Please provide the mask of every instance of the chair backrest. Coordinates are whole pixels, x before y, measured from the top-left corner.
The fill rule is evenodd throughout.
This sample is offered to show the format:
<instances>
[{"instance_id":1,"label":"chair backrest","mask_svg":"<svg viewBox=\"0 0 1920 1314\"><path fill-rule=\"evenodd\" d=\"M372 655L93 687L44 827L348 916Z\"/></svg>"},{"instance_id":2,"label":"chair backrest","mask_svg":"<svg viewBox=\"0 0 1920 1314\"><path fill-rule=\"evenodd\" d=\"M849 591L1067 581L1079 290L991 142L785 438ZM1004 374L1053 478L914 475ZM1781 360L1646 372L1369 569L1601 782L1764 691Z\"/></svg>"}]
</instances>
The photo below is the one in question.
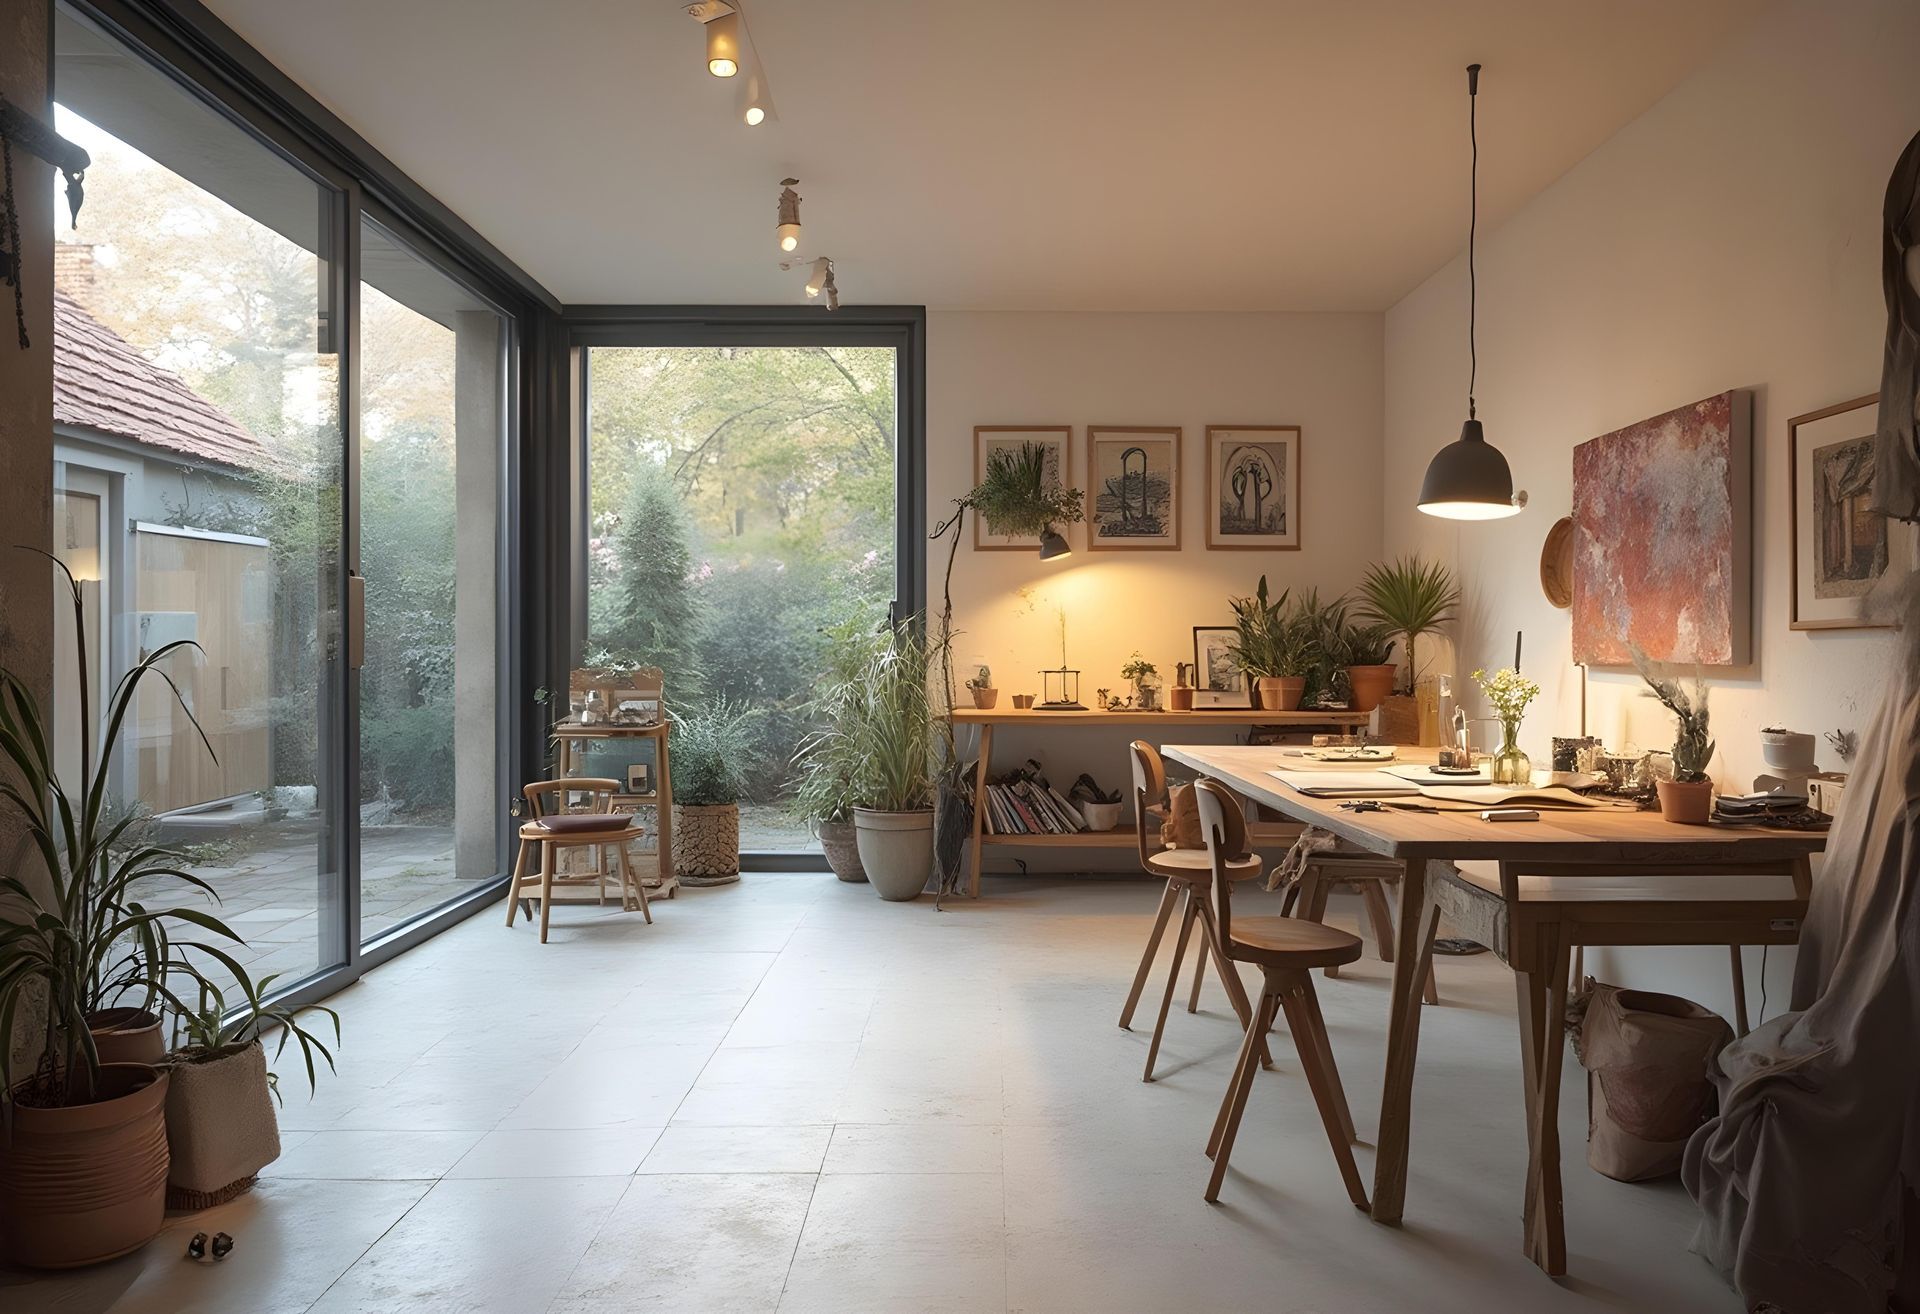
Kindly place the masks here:
<instances>
[{"instance_id":1,"label":"chair backrest","mask_svg":"<svg viewBox=\"0 0 1920 1314\"><path fill-rule=\"evenodd\" d=\"M1209 856L1212 876L1211 893L1221 951L1226 954L1231 944L1231 881L1227 869L1228 859L1242 857L1248 850L1246 825L1239 800L1224 786L1212 778L1203 778L1196 782L1195 797L1205 848Z\"/></svg>"},{"instance_id":2,"label":"chair backrest","mask_svg":"<svg viewBox=\"0 0 1920 1314\"><path fill-rule=\"evenodd\" d=\"M533 821L565 812L567 794L579 793L589 795L588 811L592 813L611 812L611 797L622 789L620 782L609 778L575 777L527 784L523 790Z\"/></svg>"},{"instance_id":3,"label":"chair backrest","mask_svg":"<svg viewBox=\"0 0 1920 1314\"><path fill-rule=\"evenodd\" d=\"M1157 828L1153 826L1149 809L1163 803L1166 798L1166 778L1164 765L1160 755L1152 745L1142 740L1135 740L1128 746L1132 774L1139 858L1144 866L1149 856L1161 850Z\"/></svg>"}]
</instances>

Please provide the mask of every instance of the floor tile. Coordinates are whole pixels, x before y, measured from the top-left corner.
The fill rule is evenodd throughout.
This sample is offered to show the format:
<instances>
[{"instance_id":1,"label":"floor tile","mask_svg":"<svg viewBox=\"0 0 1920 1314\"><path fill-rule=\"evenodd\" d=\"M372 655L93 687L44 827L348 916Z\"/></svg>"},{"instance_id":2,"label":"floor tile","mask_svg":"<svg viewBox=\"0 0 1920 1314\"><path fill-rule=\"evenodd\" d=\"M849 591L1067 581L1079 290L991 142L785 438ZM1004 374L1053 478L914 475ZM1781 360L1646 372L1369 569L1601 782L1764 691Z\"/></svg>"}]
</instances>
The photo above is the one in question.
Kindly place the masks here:
<instances>
[{"instance_id":1,"label":"floor tile","mask_svg":"<svg viewBox=\"0 0 1920 1314\"><path fill-rule=\"evenodd\" d=\"M833 1130L831 1126L789 1126L755 1127L678 1124L666 1128L639 1169L642 1174L749 1173L819 1173Z\"/></svg>"},{"instance_id":2,"label":"floor tile","mask_svg":"<svg viewBox=\"0 0 1920 1314\"><path fill-rule=\"evenodd\" d=\"M622 1124L611 1127L583 1129L528 1129L504 1128L487 1133L445 1174L449 1179L626 1176L634 1173L656 1143L661 1128Z\"/></svg>"},{"instance_id":3,"label":"floor tile","mask_svg":"<svg viewBox=\"0 0 1920 1314\"><path fill-rule=\"evenodd\" d=\"M997 1173L1002 1171L1002 1131L1001 1127L950 1123L910 1123L867 1125L842 1123L835 1128L822 1171L829 1173Z\"/></svg>"},{"instance_id":4,"label":"floor tile","mask_svg":"<svg viewBox=\"0 0 1920 1314\"><path fill-rule=\"evenodd\" d=\"M282 1157L262 1171L263 1177L344 1180L434 1180L445 1174L476 1142L480 1133L467 1131L325 1130L311 1133L292 1145L283 1144Z\"/></svg>"},{"instance_id":5,"label":"floor tile","mask_svg":"<svg viewBox=\"0 0 1920 1314\"><path fill-rule=\"evenodd\" d=\"M845 1174L820 1177L780 1305L781 1311L1002 1311L1006 1310L1004 1202L1000 1174Z\"/></svg>"}]
</instances>

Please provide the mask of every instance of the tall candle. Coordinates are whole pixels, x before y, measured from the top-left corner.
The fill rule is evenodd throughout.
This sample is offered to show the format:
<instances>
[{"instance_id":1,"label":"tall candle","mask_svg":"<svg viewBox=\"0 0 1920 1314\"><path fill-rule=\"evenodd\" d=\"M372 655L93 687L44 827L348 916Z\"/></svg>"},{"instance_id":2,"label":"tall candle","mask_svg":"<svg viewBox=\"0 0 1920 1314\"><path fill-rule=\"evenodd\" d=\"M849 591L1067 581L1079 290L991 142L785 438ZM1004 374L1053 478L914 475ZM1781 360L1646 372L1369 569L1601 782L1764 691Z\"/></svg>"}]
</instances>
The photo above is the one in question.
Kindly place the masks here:
<instances>
[{"instance_id":1,"label":"tall candle","mask_svg":"<svg viewBox=\"0 0 1920 1314\"><path fill-rule=\"evenodd\" d=\"M1516 638L1515 655L1513 665L1514 670L1518 672L1521 665L1522 643L1523 631L1516 631Z\"/></svg>"}]
</instances>

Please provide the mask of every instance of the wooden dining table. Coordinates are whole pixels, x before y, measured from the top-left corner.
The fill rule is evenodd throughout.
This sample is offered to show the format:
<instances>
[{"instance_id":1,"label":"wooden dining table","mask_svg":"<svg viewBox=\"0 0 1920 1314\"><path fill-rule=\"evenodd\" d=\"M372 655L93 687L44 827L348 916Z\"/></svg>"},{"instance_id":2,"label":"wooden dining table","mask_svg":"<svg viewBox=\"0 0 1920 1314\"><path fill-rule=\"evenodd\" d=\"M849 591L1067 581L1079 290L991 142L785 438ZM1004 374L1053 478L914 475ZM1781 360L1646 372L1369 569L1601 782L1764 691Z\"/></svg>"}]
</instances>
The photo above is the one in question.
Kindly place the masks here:
<instances>
[{"instance_id":1,"label":"wooden dining table","mask_svg":"<svg viewBox=\"0 0 1920 1314\"><path fill-rule=\"evenodd\" d=\"M1808 855L1826 847L1824 832L1774 828L1670 824L1658 813L1622 808L1541 811L1538 821L1492 823L1472 811L1438 812L1342 807L1343 800L1305 796L1270 773L1284 764L1302 766L1275 746L1167 745L1162 755L1222 783L1241 797L1267 805L1295 821L1319 828L1401 866L1386 1050L1371 1215L1379 1223L1397 1224L1403 1215L1410 1143L1412 1089L1422 1007L1419 973L1430 911L1428 880L1443 879L1452 864L1475 861L1499 862L1503 871L1551 871L1557 876L1613 876L1656 868L1666 873L1707 872L1794 870L1804 896ZM1555 1072L1527 1072L1530 1162L1524 1244L1533 1261L1555 1277L1565 1267L1558 1212L1544 1221L1534 1215L1537 1184L1550 1178L1557 1199L1559 1173L1556 1127L1559 1045L1549 1047ZM1558 1018L1535 1018L1536 1034L1529 1037L1523 1001L1522 1062L1534 1062L1538 1035L1557 1036ZM1556 1102L1545 1111L1545 1136L1535 1134L1537 1090L1544 1085ZM1400 749L1400 761L1433 763L1433 750ZM1797 935L1797 924L1780 932L1783 943ZM1542 1230L1552 1230L1554 1246L1541 1239Z\"/></svg>"}]
</instances>

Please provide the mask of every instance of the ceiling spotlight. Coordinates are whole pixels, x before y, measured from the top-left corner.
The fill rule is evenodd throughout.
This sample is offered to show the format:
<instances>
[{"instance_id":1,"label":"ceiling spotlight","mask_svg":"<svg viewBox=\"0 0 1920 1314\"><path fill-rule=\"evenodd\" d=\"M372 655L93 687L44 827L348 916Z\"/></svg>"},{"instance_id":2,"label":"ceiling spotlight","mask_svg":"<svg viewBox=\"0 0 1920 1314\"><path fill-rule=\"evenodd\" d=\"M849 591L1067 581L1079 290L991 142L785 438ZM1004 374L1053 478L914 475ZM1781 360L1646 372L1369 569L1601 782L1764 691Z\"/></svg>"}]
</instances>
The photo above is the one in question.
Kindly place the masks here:
<instances>
[{"instance_id":1,"label":"ceiling spotlight","mask_svg":"<svg viewBox=\"0 0 1920 1314\"><path fill-rule=\"evenodd\" d=\"M773 116L773 108L765 72L756 59L749 62L746 77L742 79L742 117L747 126L759 126Z\"/></svg>"},{"instance_id":2,"label":"ceiling spotlight","mask_svg":"<svg viewBox=\"0 0 1920 1314\"><path fill-rule=\"evenodd\" d=\"M801 233L801 225L799 216L800 196L793 190L799 179L790 177L782 180L783 189L778 198L777 239L781 252L792 252L797 249Z\"/></svg>"},{"instance_id":3,"label":"ceiling spotlight","mask_svg":"<svg viewBox=\"0 0 1920 1314\"><path fill-rule=\"evenodd\" d=\"M715 77L730 78L738 73L741 60L741 21L736 6L726 0L702 0L687 7L687 12L706 26L708 70Z\"/></svg>"},{"instance_id":4,"label":"ceiling spotlight","mask_svg":"<svg viewBox=\"0 0 1920 1314\"><path fill-rule=\"evenodd\" d=\"M832 260L823 256L813 260L811 274L805 286L805 294L810 298L818 298L825 288L831 285L833 271Z\"/></svg>"}]
</instances>

